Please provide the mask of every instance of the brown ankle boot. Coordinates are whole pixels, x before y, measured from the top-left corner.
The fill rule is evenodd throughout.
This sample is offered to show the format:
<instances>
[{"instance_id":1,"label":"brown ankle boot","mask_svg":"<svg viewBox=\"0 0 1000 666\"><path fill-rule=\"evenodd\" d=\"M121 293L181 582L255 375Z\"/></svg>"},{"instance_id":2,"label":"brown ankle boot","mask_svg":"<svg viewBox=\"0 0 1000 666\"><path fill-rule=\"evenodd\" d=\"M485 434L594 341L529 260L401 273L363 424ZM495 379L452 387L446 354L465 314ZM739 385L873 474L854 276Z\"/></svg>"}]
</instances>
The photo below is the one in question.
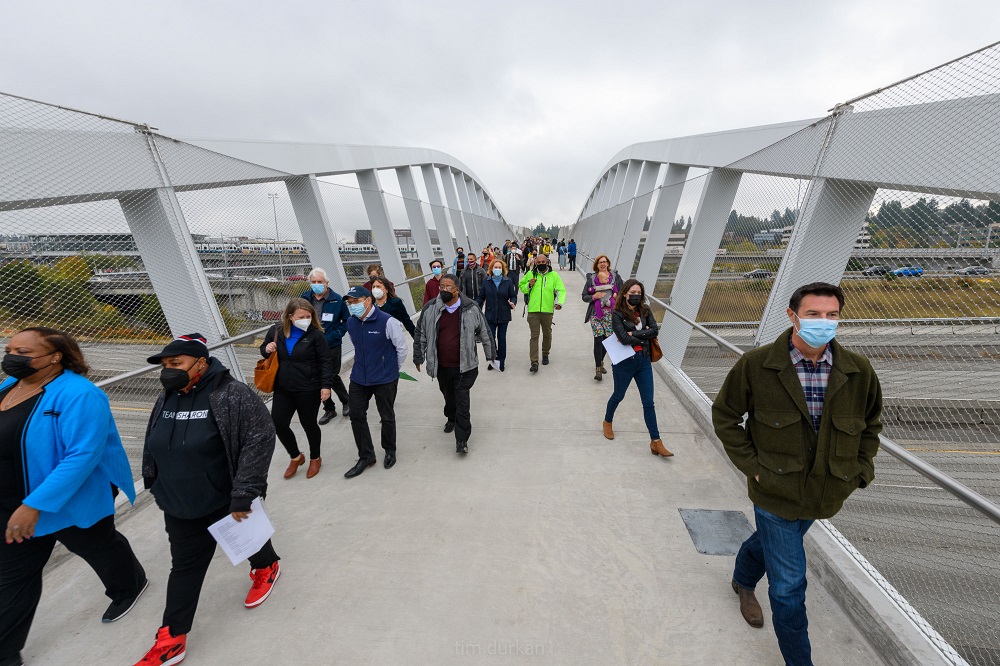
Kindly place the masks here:
<instances>
[{"instance_id":1,"label":"brown ankle boot","mask_svg":"<svg viewBox=\"0 0 1000 666\"><path fill-rule=\"evenodd\" d=\"M305 463L305 459L304 454L300 453L296 458L291 459L289 465L284 474L284 479L290 479L296 474L299 467L300 466Z\"/></svg>"},{"instance_id":2,"label":"brown ankle boot","mask_svg":"<svg viewBox=\"0 0 1000 666\"><path fill-rule=\"evenodd\" d=\"M614 435L611 422L603 421L603 433L605 437L610 440L614 440Z\"/></svg>"},{"instance_id":3,"label":"brown ankle boot","mask_svg":"<svg viewBox=\"0 0 1000 666\"><path fill-rule=\"evenodd\" d=\"M735 581L731 581L732 589L739 595L740 610L746 622L752 627L757 628L761 628L764 622L762 609L755 595L754 590L746 589L738 585Z\"/></svg>"},{"instance_id":4,"label":"brown ankle boot","mask_svg":"<svg viewBox=\"0 0 1000 666\"><path fill-rule=\"evenodd\" d=\"M650 445L651 453L654 455L658 455L664 457L670 457L674 455L668 449L667 450L660 439L656 439L651 441Z\"/></svg>"},{"instance_id":5,"label":"brown ankle boot","mask_svg":"<svg viewBox=\"0 0 1000 666\"><path fill-rule=\"evenodd\" d=\"M320 470L322 459L320 458L310 460L309 466L306 473L306 478L308 479L312 478L317 475Z\"/></svg>"},{"instance_id":6,"label":"brown ankle boot","mask_svg":"<svg viewBox=\"0 0 1000 666\"><path fill-rule=\"evenodd\" d=\"M598 366L596 369L596 371L594 379L597 381L602 381L603 377L601 372L601 368Z\"/></svg>"}]
</instances>

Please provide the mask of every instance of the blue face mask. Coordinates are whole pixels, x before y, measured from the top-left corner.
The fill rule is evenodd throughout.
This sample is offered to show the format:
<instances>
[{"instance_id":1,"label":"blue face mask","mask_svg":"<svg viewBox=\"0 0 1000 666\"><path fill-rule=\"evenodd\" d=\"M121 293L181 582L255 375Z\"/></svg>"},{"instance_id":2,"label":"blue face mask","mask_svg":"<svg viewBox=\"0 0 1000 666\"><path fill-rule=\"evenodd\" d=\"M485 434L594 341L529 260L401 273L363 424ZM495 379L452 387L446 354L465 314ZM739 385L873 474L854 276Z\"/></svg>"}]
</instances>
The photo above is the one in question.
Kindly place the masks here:
<instances>
[{"instance_id":1,"label":"blue face mask","mask_svg":"<svg viewBox=\"0 0 1000 666\"><path fill-rule=\"evenodd\" d=\"M495 267L492 272L495 277L501 277L502 275L502 269L496 268Z\"/></svg>"},{"instance_id":2,"label":"blue face mask","mask_svg":"<svg viewBox=\"0 0 1000 666\"><path fill-rule=\"evenodd\" d=\"M440 276L442 272L442 271L441 267L437 266L435 266L431 268L432 272L435 276Z\"/></svg>"},{"instance_id":3,"label":"blue face mask","mask_svg":"<svg viewBox=\"0 0 1000 666\"><path fill-rule=\"evenodd\" d=\"M366 308L365 303L356 303L352 304L348 304L348 309L351 315L360 318L365 314Z\"/></svg>"},{"instance_id":4,"label":"blue face mask","mask_svg":"<svg viewBox=\"0 0 1000 666\"><path fill-rule=\"evenodd\" d=\"M312 283L311 288L314 294L319 295L323 293L326 289L326 286L323 284L318 284Z\"/></svg>"},{"instance_id":5,"label":"blue face mask","mask_svg":"<svg viewBox=\"0 0 1000 666\"><path fill-rule=\"evenodd\" d=\"M797 332L799 336L806 344L815 349L818 349L829 343L835 336L837 327L839 322L837 320L823 319L805 319L799 318L796 314L800 326Z\"/></svg>"}]
</instances>

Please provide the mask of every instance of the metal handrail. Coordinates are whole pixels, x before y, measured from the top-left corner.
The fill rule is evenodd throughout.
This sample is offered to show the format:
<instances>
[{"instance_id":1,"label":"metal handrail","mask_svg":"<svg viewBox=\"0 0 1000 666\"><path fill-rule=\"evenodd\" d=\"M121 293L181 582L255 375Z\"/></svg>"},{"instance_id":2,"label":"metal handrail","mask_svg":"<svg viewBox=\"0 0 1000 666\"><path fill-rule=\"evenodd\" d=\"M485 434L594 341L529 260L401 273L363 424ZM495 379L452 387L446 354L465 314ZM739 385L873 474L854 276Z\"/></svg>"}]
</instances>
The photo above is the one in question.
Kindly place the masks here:
<instances>
[{"instance_id":1,"label":"metal handrail","mask_svg":"<svg viewBox=\"0 0 1000 666\"><path fill-rule=\"evenodd\" d=\"M104 389L145 374L160 368L160 365L150 365L148 366L125 372L100 381L94 384L99 388ZM270 324L242 334L222 340L207 346L208 351L213 351L233 344L240 341L253 337L270 329L273 324ZM432 275L432 273L427 273L396 283L400 285L409 283Z\"/></svg>"},{"instance_id":2,"label":"metal handrail","mask_svg":"<svg viewBox=\"0 0 1000 666\"><path fill-rule=\"evenodd\" d=\"M884 435L879 435L880 445L891 455L947 491L966 504L1000 525L1000 507L972 489L935 467L927 463ZM740 356L745 352L679 312L661 300L647 294L647 298L665 308L667 312L683 321L714 341L720 346Z\"/></svg>"}]
</instances>

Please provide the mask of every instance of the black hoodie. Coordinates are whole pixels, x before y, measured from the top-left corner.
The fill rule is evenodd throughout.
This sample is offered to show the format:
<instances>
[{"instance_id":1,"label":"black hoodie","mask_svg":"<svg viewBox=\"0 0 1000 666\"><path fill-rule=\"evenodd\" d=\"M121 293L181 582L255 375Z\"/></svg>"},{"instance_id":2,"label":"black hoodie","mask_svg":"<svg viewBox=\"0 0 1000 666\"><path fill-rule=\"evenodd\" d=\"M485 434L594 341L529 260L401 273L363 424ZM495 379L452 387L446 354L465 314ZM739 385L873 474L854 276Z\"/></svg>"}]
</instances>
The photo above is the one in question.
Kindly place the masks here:
<instances>
[{"instance_id":1,"label":"black hoodie","mask_svg":"<svg viewBox=\"0 0 1000 666\"><path fill-rule=\"evenodd\" d=\"M146 448L156 464L157 477L150 490L163 511L178 518L193 519L208 515L229 504L233 487L224 443L212 412L210 397L214 386L229 375L229 370L216 359L210 359L207 369L196 385L187 393L171 391L165 393L162 407L147 435Z\"/></svg>"}]
</instances>

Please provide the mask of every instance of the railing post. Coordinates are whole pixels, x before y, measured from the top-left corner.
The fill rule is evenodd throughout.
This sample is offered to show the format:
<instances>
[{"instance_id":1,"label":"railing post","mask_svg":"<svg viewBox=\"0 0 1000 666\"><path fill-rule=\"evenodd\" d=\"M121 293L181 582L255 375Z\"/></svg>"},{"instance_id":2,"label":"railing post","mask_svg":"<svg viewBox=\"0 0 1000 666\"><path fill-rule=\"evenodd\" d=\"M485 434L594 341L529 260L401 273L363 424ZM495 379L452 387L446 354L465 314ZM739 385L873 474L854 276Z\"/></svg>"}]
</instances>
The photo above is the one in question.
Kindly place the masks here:
<instances>
[{"instance_id":1,"label":"railing post","mask_svg":"<svg viewBox=\"0 0 1000 666\"><path fill-rule=\"evenodd\" d=\"M652 294L659 275L670 234L682 194L689 167L675 164L668 164L663 184L659 192L636 276Z\"/></svg>"},{"instance_id":2,"label":"railing post","mask_svg":"<svg viewBox=\"0 0 1000 666\"><path fill-rule=\"evenodd\" d=\"M810 184L805 197L803 208L795 225L768 299L755 340L757 346L773 341L789 324L786 312L790 296L798 286L819 281L837 284L841 282L855 243L877 190L875 186L824 178L815 178Z\"/></svg>"},{"instance_id":3,"label":"railing post","mask_svg":"<svg viewBox=\"0 0 1000 666\"><path fill-rule=\"evenodd\" d=\"M394 283L401 283L407 279L377 172L371 169L358 171L357 176L363 200L371 227L373 236L385 276ZM400 290L397 294L412 315L415 311L410 291L406 288Z\"/></svg>"},{"instance_id":4,"label":"railing post","mask_svg":"<svg viewBox=\"0 0 1000 666\"><path fill-rule=\"evenodd\" d=\"M671 306L695 322L715 259L742 176L741 172L718 167L708 174L678 270L671 296ZM675 318L666 318L660 339L665 341L664 358L676 366L681 365L691 335L691 326Z\"/></svg>"},{"instance_id":5,"label":"railing post","mask_svg":"<svg viewBox=\"0 0 1000 666\"><path fill-rule=\"evenodd\" d=\"M336 235L330 223L329 216L322 196L321 185L314 175L293 177L286 182L290 200L312 267L321 267L327 271L331 286L337 293L344 294L349 288L349 284L340 254Z\"/></svg>"}]
</instances>

